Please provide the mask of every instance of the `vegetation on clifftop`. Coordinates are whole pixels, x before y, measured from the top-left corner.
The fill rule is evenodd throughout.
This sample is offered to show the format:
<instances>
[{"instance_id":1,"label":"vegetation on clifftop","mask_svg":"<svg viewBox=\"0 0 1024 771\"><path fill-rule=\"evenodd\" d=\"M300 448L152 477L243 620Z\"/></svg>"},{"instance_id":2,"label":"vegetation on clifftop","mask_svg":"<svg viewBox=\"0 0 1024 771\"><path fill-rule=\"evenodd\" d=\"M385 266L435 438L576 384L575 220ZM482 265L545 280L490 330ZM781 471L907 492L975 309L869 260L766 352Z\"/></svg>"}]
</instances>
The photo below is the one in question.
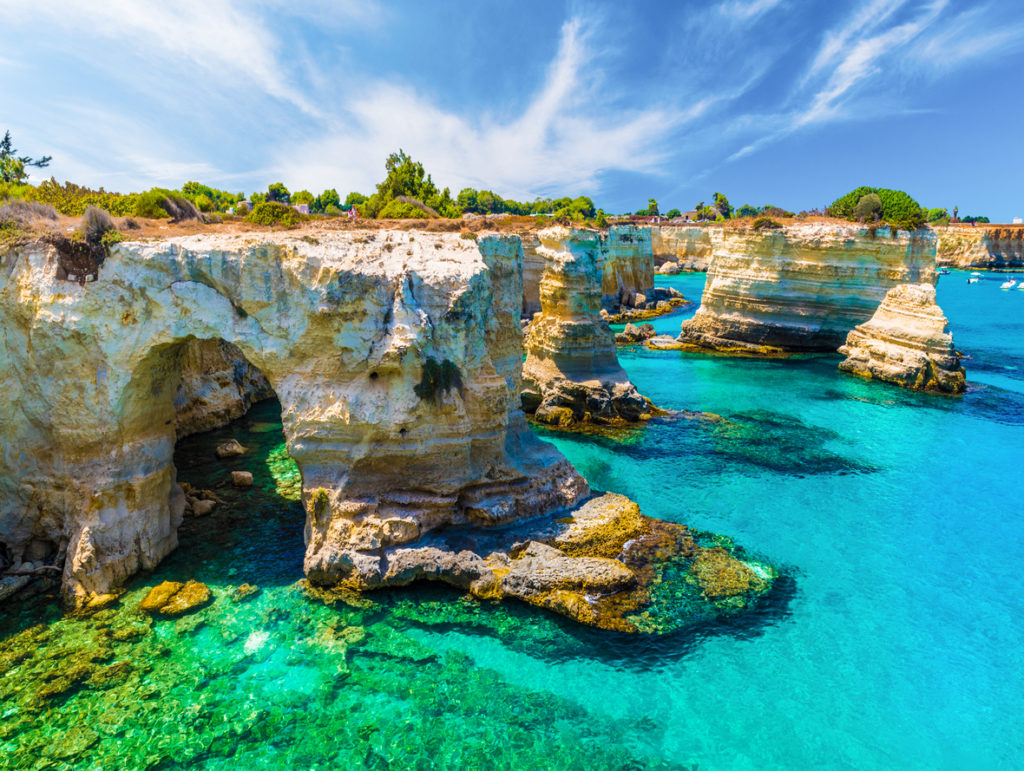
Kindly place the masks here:
<instances>
[{"instance_id":1,"label":"vegetation on clifftop","mask_svg":"<svg viewBox=\"0 0 1024 771\"><path fill-rule=\"evenodd\" d=\"M927 213L916 200L904 191L862 186L835 200L827 209L828 215L841 219L864 222L882 222L901 229L913 230L922 226L926 220Z\"/></svg>"}]
</instances>

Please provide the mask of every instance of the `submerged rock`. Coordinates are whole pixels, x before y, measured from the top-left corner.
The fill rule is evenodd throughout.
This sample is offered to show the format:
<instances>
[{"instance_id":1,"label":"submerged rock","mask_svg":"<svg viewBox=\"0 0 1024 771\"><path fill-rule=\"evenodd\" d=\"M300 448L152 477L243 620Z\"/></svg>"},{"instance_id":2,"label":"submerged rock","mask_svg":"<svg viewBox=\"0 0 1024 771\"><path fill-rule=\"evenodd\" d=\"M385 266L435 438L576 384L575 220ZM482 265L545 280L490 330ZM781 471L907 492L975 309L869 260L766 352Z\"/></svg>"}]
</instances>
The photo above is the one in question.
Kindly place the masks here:
<instances>
[{"instance_id":1,"label":"submerged rock","mask_svg":"<svg viewBox=\"0 0 1024 771\"><path fill-rule=\"evenodd\" d=\"M165 581L153 588L140 603L139 609L151 613L167 616L179 616L202 608L212 600L211 592L205 584L191 580L185 583L170 581Z\"/></svg>"},{"instance_id":2,"label":"submerged rock","mask_svg":"<svg viewBox=\"0 0 1024 771\"><path fill-rule=\"evenodd\" d=\"M236 439L232 439L216 447L215 453L217 457L223 459L242 455L246 452L246 448L241 445Z\"/></svg>"},{"instance_id":3,"label":"submerged rock","mask_svg":"<svg viewBox=\"0 0 1024 771\"><path fill-rule=\"evenodd\" d=\"M231 482L233 486L240 488L247 488L253 486L253 473L246 471L231 471Z\"/></svg>"},{"instance_id":4,"label":"submerged rock","mask_svg":"<svg viewBox=\"0 0 1024 771\"><path fill-rule=\"evenodd\" d=\"M870 379L877 379L913 390L953 394L963 393L966 388L964 369L954 349L952 336L948 331L948 322L935 300L935 288L929 284L902 284L890 290L871 319L850 332L846 344L838 350L847 357L839 366L839 370Z\"/></svg>"}]
</instances>

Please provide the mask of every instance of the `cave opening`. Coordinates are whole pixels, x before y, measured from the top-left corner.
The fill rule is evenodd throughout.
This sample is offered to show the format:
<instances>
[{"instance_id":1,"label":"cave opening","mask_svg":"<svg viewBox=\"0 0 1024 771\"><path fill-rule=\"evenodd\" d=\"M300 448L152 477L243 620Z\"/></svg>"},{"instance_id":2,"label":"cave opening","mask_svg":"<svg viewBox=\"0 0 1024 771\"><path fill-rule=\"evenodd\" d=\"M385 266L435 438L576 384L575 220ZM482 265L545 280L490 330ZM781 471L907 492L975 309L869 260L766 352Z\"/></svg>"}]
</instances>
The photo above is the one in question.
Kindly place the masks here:
<instances>
[{"instance_id":1,"label":"cave opening","mask_svg":"<svg viewBox=\"0 0 1024 771\"><path fill-rule=\"evenodd\" d=\"M298 467L288 453L283 429L281 404L265 375L234 345L222 339L193 339L185 343L180 353L181 378L174 394L175 445L173 459L177 480L185 496L184 518L178 529L178 549L167 558L167 568L183 579L236 587L292 583L303 575L305 513L301 503L302 482Z\"/></svg>"}]
</instances>

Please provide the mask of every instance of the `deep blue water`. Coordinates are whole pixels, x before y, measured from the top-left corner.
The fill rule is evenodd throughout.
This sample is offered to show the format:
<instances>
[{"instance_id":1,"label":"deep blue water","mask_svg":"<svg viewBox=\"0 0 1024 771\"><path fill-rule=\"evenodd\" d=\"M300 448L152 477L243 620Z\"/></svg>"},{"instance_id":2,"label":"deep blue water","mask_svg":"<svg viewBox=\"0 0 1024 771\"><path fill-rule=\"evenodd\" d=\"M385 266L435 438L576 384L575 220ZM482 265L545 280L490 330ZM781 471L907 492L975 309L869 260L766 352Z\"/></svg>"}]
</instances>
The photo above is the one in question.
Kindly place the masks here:
<instances>
[{"instance_id":1,"label":"deep blue water","mask_svg":"<svg viewBox=\"0 0 1024 771\"><path fill-rule=\"evenodd\" d=\"M28 603L0 619L0 655L15 663L0 675L0 768L650 768L1007 769L1024 767L1024 655L1022 499L1024 456L1024 292L1000 292L995 277L968 287L961 272L940 279L939 299L967 361L970 392L961 398L920 395L842 375L835 356L766 361L620 348L621 361L640 390L662 407L711 412L732 418L726 428L691 420L654 422L625 442L546 432L596 488L621 492L639 501L645 513L728 535L783 568L786 580L757 613L658 641L585 630L530 607L468 602L437 586L376 594L366 607L326 606L306 598L294 582L301 577L302 509L277 493L294 496L296 479L283 456L274 404L261 405L241 424L184 442L177 457L182 478L211 487L237 462L255 471L258 489L208 520L190 521L179 550L152 575L138 577L116 611L85 620L58 619L53 603ZM108 630L141 623L133 605L158 581L193 577L209 582L217 602L185 621L157 620L129 642L111 642ZM27 692L66 667L69 658L101 645L136 668L119 686L72 689L48 702L33 701ZM252 458L218 464L211 449L227 436L241 436ZM657 279L699 299L702 273ZM245 580L263 591L248 603L231 603L230 592ZM671 335L693 308L654 323Z\"/></svg>"}]
</instances>

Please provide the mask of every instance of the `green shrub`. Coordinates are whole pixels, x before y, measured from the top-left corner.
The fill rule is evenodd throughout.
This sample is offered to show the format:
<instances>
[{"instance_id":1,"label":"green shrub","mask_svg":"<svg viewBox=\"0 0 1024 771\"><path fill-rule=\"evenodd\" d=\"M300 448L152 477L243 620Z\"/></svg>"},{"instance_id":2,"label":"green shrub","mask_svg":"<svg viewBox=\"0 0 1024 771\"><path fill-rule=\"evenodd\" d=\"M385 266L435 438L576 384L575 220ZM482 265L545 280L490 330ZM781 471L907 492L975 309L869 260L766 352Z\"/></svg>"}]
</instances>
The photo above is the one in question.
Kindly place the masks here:
<instances>
[{"instance_id":1,"label":"green shrub","mask_svg":"<svg viewBox=\"0 0 1024 771\"><path fill-rule=\"evenodd\" d=\"M429 215L411 203L395 200L391 200L375 215L379 219L398 219L421 218L428 218Z\"/></svg>"},{"instance_id":2,"label":"green shrub","mask_svg":"<svg viewBox=\"0 0 1024 771\"><path fill-rule=\"evenodd\" d=\"M345 214L345 212L337 206L333 204L329 204L324 208L324 213L326 216L333 217L341 216Z\"/></svg>"},{"instance_id":3,"label":"green shrub","mask_svg":"<svg viewBox=\"0 0 1024 771\"><path fill-rule=\"evenodd\" d=\"M913 230L924 224L925 214L919 203L904 191L862 186L837 199L826 209L829 216L852 221L858 219L856 209L862 198L874 194L878 196L881 206L880 220L897 228Z\"/></svg>"},{"instance_id":4,"label":"green shrub","mask_svg":"<svg viewBox=\"0 0 1024 771\"><path fill-rule=\"evenodd\" d=\"M195 197L193 202L200 212L204 212L205 213L215 211L215 206L213 200L205 194L201 193Z\"/></svg>"},{"instance_id":5,"label":"green shrub","mask_svg":"<svg viewBox=\"0 0 1024 771\"><path fill-rule=\"evenodd\" d=\"M271 201L265 201L256 205L245 218L246 222L270 226L281 225L288 227L294 227L307 218L288 205Z\"/></svg>"},{"instance_id":6,"label":"green shrub","mask_svg":"<svg viewBox=\"0 0 1024 771\"><path fill-rule=\"evenodd\" d=\"M460 238L463 239L477 241L477 235L474 231L464 230L460 232Z\"/></svg>"},{"instance_id":7,"label":"green shrub","mask_svg":"<svg viewBox=\"0 0 1024 771\"><path fill-rule=\"evenodd\" d=\"M768 217L759 217L752 222L752 227L756 230L770 230L782 228L782 225L778 222Z\"/></svg>"},{"instance_id":8,"label":"green shrub","mask_svg":"<svg viewBox=\"0 0 1024 771\"><path fill-rule=\"evenodd\" d=\"M109 213L95 206L90 206L85 209L81 232L86 242L94 246L102 244L108 233L114 233L120 236Z\"/></svg>"},{"instance_id":9,"label":"green shrub","mask_svg":"<svg viewBox=\"0 0 1024 771\"><path fill-rule=\"evenodd\" d=\"M603 210L599 209L596 214L594 221L595 227L600 228L604 228L608 227L608 224L606 216Z\"/></svg>"},{"instance_id":10,"label":"green shrub","mask_svg":"<svg viewBox=\"0 0 1024 771\"><path fill-rule=\"evenodd\" d=\"M853 217L860 222L871 222L878 221L881 217L883 209L881 199L877 193L870 193L861 197L854 208Z\"/></svg>"}]
</instances>

